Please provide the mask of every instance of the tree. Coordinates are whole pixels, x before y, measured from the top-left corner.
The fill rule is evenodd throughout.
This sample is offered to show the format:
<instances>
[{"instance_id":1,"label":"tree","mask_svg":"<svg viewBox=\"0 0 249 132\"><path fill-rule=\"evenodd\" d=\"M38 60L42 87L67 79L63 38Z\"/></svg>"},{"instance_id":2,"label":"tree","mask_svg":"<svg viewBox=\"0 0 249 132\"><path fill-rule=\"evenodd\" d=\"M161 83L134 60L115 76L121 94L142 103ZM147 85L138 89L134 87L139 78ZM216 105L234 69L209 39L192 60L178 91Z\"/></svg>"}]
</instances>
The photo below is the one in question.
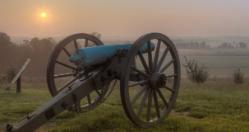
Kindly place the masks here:
<instances>
[{"instance_id":1,"label":"tree","mask_svg":"<svg viewBox=\"0 0 249 132\"><path fill-rule=\"evenodd\" d=\"M1 62L3 62L0 66L1 70L2 68L5 69L7 65L11 65L10 64L12 60L11 61L11 56L13 56L13 49L15 46L11 41L11 39L6 33L0 32L0 58Z\"/></svg>"},{"instance_id":2,"label":"tree","mask_svg":"<svg viewBox=\"0 0 249 132\"><path fill-rule=\"evenodd\" d=\"M11 39L10 38L6 33L0 32L0 45L2 49L3 45L5 47L12 45Z\"/></svg>"},{"instance_id":3,"label":"tree","mask_svg":"<svg viewBox=\"0 0 249 132\"><path fill-rule=\"evenodd\" d=\"M48 38L40 39L36 37L30 40L29 45L31 49L31 54L32 64L30 66L30 70L33 71L31 76L43 76L46 72L46 68L48 61L49 55L50 55L53 48L55 44L55 42L52 38Z\"/></svg>"},{"instance_id":4,"label":"tree","mask_svg":"<svg viewBox=\"0 0 249 132\"><path fill-rule=\"evenodd\" d=\"M247 44L243 42L239 42L238 44L239 46L237 47L242 48L247 48Z\"/></svg>"},{"instance_id":5,"label":"tree","mask_svg":"<svg viewBox=\"0 0 249 132\"><path fill-rule=\"evenodd\" d=\"M233 44L225 42L223 43L222 44L217 47L219 48L225 48L230 49L235 48Z\"/></svg>"}]
</instances>

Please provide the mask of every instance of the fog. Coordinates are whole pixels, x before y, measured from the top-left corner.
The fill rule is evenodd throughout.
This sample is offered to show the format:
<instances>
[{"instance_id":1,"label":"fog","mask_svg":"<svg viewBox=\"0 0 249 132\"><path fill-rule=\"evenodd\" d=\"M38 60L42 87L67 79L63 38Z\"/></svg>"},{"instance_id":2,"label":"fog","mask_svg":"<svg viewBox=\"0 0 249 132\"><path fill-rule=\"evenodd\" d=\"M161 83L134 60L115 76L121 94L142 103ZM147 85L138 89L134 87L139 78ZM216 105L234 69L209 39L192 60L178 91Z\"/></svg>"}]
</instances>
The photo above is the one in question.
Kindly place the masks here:
<instances>
[{"instance_id":1,"label":"fog","mask_svg":"<svg viewBox=\"0 0 249 132\"><path fill-rule=\"evenodd\" d=\"M159 0L151 1L147 0L143 1L131 1L133 0L119 1L112 0L104 1L87 1L83 0L79 1L75 0L71 1L61 0L59 2L55 0L45 0L31 1L33 0L19 1L13 0L5 1L1 0L0 9L1 22L0 23L0 31L5 32L13 36L27 36L31 37L36 36L40 37L61 36L65 36L72 33L79 32L84 32L88 33L93 32L98 32L102 34L103 38L109 39L113 38L120 39L134 39L146 32L161 32L171 36L238 36L249 36L249 14L248 1L242 0L213 0L207 1L201 0L197 0L179 1L181 0L169 1ZM48 21L44 23L36 16L42 8L48 10Z\"/></svg>"}]
</instances>

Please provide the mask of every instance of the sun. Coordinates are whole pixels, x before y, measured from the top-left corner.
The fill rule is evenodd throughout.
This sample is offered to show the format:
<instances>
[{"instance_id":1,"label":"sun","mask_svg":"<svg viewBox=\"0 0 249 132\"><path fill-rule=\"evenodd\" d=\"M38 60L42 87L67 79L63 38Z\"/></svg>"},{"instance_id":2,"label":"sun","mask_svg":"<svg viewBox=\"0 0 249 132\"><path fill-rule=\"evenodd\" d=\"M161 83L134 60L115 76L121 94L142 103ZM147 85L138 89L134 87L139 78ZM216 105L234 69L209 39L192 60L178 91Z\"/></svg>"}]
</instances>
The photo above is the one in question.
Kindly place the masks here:
<instances>
[{"instance_id":1,"label":"sun","mask_svg":"<svg viewBox=\"0 0 249 132\"><path fill-rule=\"evenodd\" d=\"M42 11L41 13L40 11L40 16L42 19L46 19L48 17L48 13L44 11Z\"/></svg>"},{"instance_id":2,"label":"sun","mask_svg":"<svg viewBox=\"0 0 249 132\"><path fill-rule=\"evenodd\" d=\"M52 11L48 8L42 7L43 8L39 7L41 8L37 8L33 15L33 16L35 23L41 26L46 26L52 24L54 16L53 12L50 12Z\"/></svg>"},{"instance_id":3,"label":"sun","mask_svg":"<svg viewBox=\"0 0 249 132\"><path fill-rule=\"evenodd\" d=\"M41 17L39 18L46 19L48 18L48 13L45 11L41 11L39 15Z\"/></svg>"},{"instance_id":4,"label":"sun","mask_svg":"<svg viewBox=\"0 0 249 132\"><path fill-rule=\"evenodd\" d=\"M38 21L43 23L47 23L51 21L50 18L51 20L51 12L46 8L38 8L36 13L36 17Z\"/></svg>"}]
</instances>

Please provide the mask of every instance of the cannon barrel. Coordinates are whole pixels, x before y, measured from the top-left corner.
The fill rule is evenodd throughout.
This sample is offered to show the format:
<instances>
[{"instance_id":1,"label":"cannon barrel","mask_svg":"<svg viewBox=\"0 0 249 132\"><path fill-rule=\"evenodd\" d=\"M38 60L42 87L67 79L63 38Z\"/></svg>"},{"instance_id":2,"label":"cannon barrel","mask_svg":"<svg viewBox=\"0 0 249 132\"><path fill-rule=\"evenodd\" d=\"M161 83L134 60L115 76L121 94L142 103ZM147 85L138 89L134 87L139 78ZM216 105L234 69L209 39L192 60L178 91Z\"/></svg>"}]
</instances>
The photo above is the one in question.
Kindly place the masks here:
<instances>
[{"instance_id":1,"label":"cannon barrel","mask_svg":"<svg viewBox=\"0 0 249 132\"><path fill-rule=\"evenodd\" d=\"M118 44L116 45L106 45L94 47L81 48L74 54L70 57L69 61L78 65L84 66L85 67L94 65L101 64L112 58L114 56L121 50L129 50L132 46L132 44L121 44L123 45ZM140 52L142 53L146 53L148 50L148 44L140 48ZM150 44L151 50L154 50L155 47L154 44Z\"/></svg>"}]
</instances>

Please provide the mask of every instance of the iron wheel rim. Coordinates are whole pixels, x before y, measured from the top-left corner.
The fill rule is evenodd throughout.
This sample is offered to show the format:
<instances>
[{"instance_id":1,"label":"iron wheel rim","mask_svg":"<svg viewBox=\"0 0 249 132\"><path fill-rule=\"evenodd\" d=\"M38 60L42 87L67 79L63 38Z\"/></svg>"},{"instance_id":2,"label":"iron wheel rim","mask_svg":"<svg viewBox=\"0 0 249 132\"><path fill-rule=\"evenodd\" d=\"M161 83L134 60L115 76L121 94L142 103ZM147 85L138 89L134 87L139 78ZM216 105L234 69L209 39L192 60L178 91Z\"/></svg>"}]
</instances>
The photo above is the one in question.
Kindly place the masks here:
<instances>
[{"instance_id":1,"label":"iron wheel rim","mask_svg":"<svg viewBox=\"0 0 249 132\"><path fill-rule=\"evenodd\" d=\"M158 33L151 33L145 35L141 37L136 41L128 52L127 57L127 59L124 66L120 85L121 89L121 98L125 112L129 119L134 123L139 126L144 127L149 127L158 123L162 122L165 117L169 114L175 104L178 93L178 91L180 84L180 63L178 54L176 49L173 43L169 38L162 34ZM140 118L132 107L132 104L130 99L129 86L129 76L131 75L127 75L132 71L130 67L132 63L132 61L137 55L140 48L146 43L152 39L156 39L159 40L165 44L169 50L168 52L170 52L175 61L173 62L174 68L174 74L178 75L174 78L173 89L174 91L170 97L169 102L168 100L168 105L167 109L164 110L163 114L158 117L157 120L153 121L152 122L150 118L147 122L141 119ZM155 96L153 92L148 93L148 91L146 90L148 94L150 94L150 98L154 98ZM142 96L147 100L149 97L145 97L146 95ZM144 72L146 72L146 68L144 66ZM154 99L154 104L156 104L155 101L157 99ZM151 100L152 103L153 99L148 99ZM155 59L156 54L153 58ZM145 88L143 89L147 89L149 88ZM150 102L150 106L151 108L151 104ZM149 59L149 54L148 57ZM152 66L153 68L153 63Z\"/></svg>"},{"instance_id":2,"label":"iron wheel rim","mask_svg":"<svg viewBox=\"0 0 249 132\"><path fill-rule=\"evenodd\" d=\"M56 62L61 53L63 52L68 55L68 57L73 54L68 51L67 52L66 46L73 43L75 47L75 51L77 47L78 49L77 45L80 46L77 44L77 40L82 39L86 40L85 41L85 47L89 47L90 46L89 42L92 42L93 46L99 46L103 45L103 42L97 38L95 36L83 33L77 33L79 34L74 34L67 37L61 41L59 43L54 49L49 59L47 70L47 83L50 93L52 96L56 96L60 91L62 89L58 89L55 83L55 76L54 78L55 72L55 65L58 63ZM103 102L103 98L109 86L107 85L101 89L102 95L99 94L97 97L92 100L86 99L89 101L88 102L82 105L83 104L79 104L79 106L76 106L75 104L75 108L72 108L78 112L85 112L95 108L98 105ZM79 77L75 77L75 78L71 80L72 82L69 81L70 85L66 85L66 87L72 85L73 85L74 82L80 80L78 79L85 80L86 80L91 77L94 73L88 77L83 78ZM99 72L104 69L104 66L98 70L98 68L96 72ZM89 96L90 96L91 93L89 93ZM86 98L83 99L87 98L89 97L84 97Z\"/></svg>"}]
</instances>

